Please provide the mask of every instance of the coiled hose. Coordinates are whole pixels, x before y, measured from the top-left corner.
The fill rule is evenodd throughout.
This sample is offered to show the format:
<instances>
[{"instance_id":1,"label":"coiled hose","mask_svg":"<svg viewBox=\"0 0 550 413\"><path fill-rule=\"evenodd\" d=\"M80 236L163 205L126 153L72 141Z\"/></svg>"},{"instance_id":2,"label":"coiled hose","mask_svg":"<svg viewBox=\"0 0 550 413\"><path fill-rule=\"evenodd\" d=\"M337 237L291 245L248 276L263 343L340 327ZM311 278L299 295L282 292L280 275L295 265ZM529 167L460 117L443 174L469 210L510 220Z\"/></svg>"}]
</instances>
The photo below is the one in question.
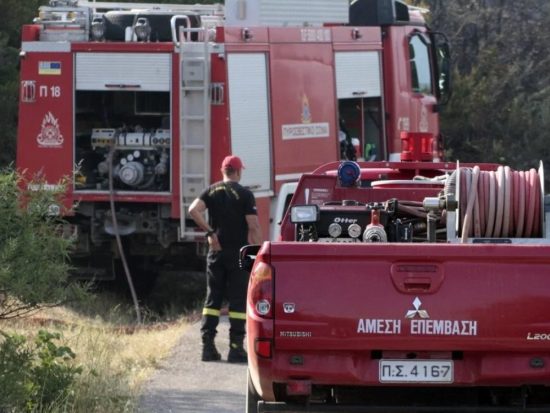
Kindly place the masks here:
<instances>
[{"instance_id":1,"label":"coiled hose","mask_svg":"<svg viewBox=\"0 0 550 413\"><path fill-rule=\"evenodd\" d=\"M501 166L495 171L481 171L479 166L472 168L459 168L460 197L459 202L462 243L469 237L504 238L510 237L521 238L540 237L542 230L541 205L542 201L541 180L535 168L528 171L513 171L509 166ZM453 191L452 187L456 185L456 172L449 180L446 191Z\"/></svg>"}]
</instances>

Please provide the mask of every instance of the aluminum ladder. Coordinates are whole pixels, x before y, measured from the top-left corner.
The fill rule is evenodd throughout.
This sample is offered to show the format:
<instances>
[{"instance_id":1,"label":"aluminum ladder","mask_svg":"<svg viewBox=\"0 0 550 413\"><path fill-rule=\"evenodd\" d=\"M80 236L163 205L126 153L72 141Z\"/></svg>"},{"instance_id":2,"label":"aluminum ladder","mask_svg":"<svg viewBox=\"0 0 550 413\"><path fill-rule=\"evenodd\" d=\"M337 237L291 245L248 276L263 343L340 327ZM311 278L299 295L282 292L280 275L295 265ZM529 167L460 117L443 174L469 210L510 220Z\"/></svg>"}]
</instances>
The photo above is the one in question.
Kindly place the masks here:
<instances>
[{"instance_id":1,"label":"aluminum ladder","mask_svg":"<svg viewBox=\"0 0 550 413\"><path fill-rule=\"evenodd\" d=\"M210 46L207 28L190 28L187 24L187 28L179 27L179 65L181 82L180 87L180 144L179 148L180 160L179 178L180 192L180 226L179 237L183 240L197 235L197 231L190 231L186 224L187 210L192 201L210 184L211 120L211 98L210 85L211 71ZM193 35L198 37L198 41L191 41Z\"/></svg>"}]
</instances>

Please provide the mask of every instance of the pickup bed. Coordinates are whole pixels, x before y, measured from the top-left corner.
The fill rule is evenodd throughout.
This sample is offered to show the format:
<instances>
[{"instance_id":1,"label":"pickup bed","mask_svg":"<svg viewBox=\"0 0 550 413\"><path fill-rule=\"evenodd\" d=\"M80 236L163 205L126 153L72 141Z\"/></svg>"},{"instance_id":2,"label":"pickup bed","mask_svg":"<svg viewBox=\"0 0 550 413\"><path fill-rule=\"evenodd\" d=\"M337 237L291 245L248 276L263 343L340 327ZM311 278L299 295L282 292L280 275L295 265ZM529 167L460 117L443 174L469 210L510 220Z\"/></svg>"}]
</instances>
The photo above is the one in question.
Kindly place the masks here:
<instances>
[{"instance_id":1,"label":"pickup bed","mask_svg":"<svg viewBox=\"0 0 550 413\"><path fill-rule=\"evenodd\" d=\"M329 164L301 179L281 228L282 240L242 249L242 266L251 269L247 312L249 368L247 412L297 411L382 412L550 412L550 243L547 237L543 171L517 172L495 165L356 163Z\"/></svg>"}]
</instances>

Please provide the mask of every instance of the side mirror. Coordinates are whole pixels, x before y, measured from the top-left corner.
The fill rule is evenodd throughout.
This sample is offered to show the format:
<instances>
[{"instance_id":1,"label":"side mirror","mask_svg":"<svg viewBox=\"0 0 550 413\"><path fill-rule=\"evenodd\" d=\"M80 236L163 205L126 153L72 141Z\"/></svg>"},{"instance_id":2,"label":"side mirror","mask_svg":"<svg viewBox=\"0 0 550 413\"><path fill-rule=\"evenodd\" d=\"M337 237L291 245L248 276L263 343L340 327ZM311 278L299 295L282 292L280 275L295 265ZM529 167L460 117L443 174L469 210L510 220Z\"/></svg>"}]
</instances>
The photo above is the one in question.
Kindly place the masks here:
<instances>
[{"instance_id":1,"label":"side mirror","mask_svg":"<svg viewBox=\"0 0 550 413\"><path fill-rule=\"evenodd\" d=\"M239 260L239 268L248 272L251 271L257 255L260 249L261 245L245 245L240 249Z\"/></svg>"},{"instance_id":2,"label":"side mirror","mask_svg":"<svg viewBox=\"0 0 550 413\"><path fill-rule=\"evenodd\" d=\"M431 32L430 36L432 40L433 48L433 60L436 76L437 96L440 106L447 104L452 94L451 71L451 55L449 43L447 38L443 33L437 32Z\"/></svg>"}]
</instances>

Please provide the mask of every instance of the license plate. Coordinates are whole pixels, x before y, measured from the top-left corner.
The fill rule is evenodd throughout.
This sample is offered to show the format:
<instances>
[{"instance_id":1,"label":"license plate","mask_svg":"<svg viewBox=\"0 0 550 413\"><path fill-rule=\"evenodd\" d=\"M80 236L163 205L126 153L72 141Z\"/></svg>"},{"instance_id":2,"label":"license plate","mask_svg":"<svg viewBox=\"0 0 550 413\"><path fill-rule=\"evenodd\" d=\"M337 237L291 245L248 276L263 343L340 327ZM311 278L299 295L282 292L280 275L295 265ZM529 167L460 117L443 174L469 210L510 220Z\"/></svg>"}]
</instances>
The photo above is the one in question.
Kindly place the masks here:
<instances>
[{"instance_id":1,"label":"license plate","mask_svg":"<svg viewBox=\"0 0 550 413\"><path fill-rule=\"evenodd\" d=\"M379 365L379 381L385 383L452 383L454 378L453 365L453 361L449 360L380 360Z\"/></svg>"}]
</instances>

